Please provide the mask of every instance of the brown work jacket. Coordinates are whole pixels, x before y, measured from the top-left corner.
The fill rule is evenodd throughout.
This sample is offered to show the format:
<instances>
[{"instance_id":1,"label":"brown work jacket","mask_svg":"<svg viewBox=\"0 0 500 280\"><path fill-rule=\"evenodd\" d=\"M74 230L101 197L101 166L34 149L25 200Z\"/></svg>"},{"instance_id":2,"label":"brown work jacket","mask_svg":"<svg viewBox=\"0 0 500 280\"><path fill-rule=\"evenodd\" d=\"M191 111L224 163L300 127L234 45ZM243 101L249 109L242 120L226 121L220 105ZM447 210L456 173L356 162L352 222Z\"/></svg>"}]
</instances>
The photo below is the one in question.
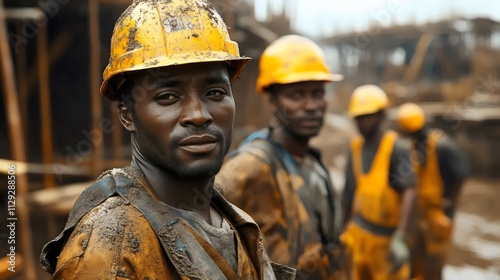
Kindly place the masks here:
<instances>
[{"instance_id":1,"label":"brown work jacket","mask_svg":"<svg viewBox=\"0 0 500 280\"><path fill-rule=\"evenodd\" d=\"M226 161L216 178L217 185L225 188L220 191L230 202L239 207L252 216L261 228L264 238L265 249L273 261L297 268L297 279L338 279L340 255L340 249L334 239L339 236L331 236L328 241L323 240L320 231L312 226L310 213L299 196L300 188L306 188L304 181L300 174L291 171L283 162L283 154L278 152L279 148L262 137L248 142L237 149ZM340 217L335 217L332 209L330 219L340 221ZM324 199L333 200L330 195ZM330 181L327 186L331 188ZM338 233L341 228L337 228Z\"/></svg>"},{"instance_id":2,"label":"brown work jacket","mask_svg":"<svg viewBox=\"0 0 500 280\"><path fill-rule=\"evenodd\" d=\"M214 248L192 229L186 221L173 214L171 210L155 198L147 181L141 171L133 167L106 171L96 183L85 190L74 205L64 230L44 247L41 256L41 262L44 269L53 275L53 279L294 279L294 270L285 266L271 263L263 247L258 226L247 214L227 202L218 192L214 190L211 203L229 223L235 232L237 244L238 271L234 271Z\"/></svg>"}]
</instances>

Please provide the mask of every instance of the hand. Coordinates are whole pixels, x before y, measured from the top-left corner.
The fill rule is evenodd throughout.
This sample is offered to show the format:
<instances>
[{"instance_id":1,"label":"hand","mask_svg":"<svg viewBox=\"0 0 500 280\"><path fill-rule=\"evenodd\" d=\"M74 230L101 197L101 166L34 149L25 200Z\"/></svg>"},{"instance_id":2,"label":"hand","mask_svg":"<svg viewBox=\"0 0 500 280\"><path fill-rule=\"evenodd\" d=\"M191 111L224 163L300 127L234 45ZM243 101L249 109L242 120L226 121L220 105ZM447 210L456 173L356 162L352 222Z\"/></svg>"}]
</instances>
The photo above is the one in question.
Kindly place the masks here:
<instances>
[{"instance_id":1,"label":"hand","mask_svg":"<svg viewBox=\"0 0 500 280\"><path fill-rule=\"evenodd\" d=\"M327 254L328 257L331 265L335 270L339 270L343 268L344 261L345 255L345 250L344 246L340 243L329 243L324 245L324 249Z\"/></svg>"},{"instance_id":2,"label":"hand","mask_svg":"<svg viewBox=\"0 0 500 280\"><path fill-rule=\"evenodd\" d=\"M392 268L391 272L394 273L398 271L405 263L409 261L410 257L410 253L407 245L404 239L404 232L396 231L393 235L391 239L389 251L389 260L392 264Z\"/></svg>"}]
</instances>

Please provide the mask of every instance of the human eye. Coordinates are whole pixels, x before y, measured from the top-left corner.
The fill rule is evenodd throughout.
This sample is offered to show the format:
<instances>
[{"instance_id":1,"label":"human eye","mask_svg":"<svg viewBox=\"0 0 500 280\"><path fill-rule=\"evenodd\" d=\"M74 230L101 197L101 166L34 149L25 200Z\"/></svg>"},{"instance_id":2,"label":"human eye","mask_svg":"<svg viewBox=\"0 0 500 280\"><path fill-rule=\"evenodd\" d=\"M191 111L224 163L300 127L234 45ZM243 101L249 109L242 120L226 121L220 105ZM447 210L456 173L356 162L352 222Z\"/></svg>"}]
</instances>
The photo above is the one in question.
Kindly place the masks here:
<instances>
[{"instance_id":1,"label":"human eye","mask_svg":"<svg viewBox=\"0 0 500 280\"><path fill-rule=\"evenodd\" d=\"M156 95L155 100L157 102L162 105L170 105L176 102L180 97L172 93L164 92L163 92Z\"/></svg>"},{"instance_id":2,"label":"human eye","mask_svg":"<svg viewBox=\"0 0 500 280\"><path fill-rule=\"evenodd\" d=\"M210 89L206 94L207 97L213 100L222 100L227 94L227 92L225 90L221 89Z\"/></svg>"},{"instance_id":3,"label":"human eye","mask_svg":"<svg viewBox=\"0 0 500 280\"><path fill-rule=\"evenodd\" d=\"M325 93L324 92L323 90L317 90L313 92L313 95L315 99L321 99L323 98Z\"/></svg>"},{"instance_id":4,"label":"human eye","mask_svg":"<svg viewBox=\"0 0 500 280\"><path fill-rule=\"evenodd\" d=\"M294 100L298 100L302 99L303 95L303 92L298 90L296 91L294 91L289 94L288 97Z\"/></svg>"}]
</instances>

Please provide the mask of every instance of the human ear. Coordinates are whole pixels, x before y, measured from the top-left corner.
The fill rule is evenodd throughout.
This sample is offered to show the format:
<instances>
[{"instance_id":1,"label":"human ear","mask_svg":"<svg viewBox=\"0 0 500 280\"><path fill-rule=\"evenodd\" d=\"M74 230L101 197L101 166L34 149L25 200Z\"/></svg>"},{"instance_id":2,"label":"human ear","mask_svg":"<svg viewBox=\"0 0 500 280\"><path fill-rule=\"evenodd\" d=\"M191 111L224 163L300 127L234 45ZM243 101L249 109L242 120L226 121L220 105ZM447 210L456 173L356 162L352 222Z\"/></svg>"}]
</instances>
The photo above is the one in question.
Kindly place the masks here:
<instances>
[{"instance_id":1,"label":"human ear","mask_svg":"<svg viewBox=\"0 0 500 280\"><path fill-rule=\"evenodd\" d=\"M118 105L118 111L119 119L124 128L128 131L133 133L136 130L134 122L133 114L131 108L128 107L132 105L127 105L122 102L121 101Z\"/></svg>"}]
</instances>

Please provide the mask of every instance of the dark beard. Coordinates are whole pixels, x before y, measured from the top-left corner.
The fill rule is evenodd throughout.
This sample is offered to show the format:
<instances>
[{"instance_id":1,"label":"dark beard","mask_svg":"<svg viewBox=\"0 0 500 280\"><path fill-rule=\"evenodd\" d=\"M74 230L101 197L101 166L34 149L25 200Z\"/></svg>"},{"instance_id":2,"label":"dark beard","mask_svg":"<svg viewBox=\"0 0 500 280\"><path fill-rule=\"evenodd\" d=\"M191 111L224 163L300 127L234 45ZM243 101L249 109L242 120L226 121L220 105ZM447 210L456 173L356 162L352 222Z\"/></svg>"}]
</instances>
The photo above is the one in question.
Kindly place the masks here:
<instances>
[{"instance_id":1,"label":"dark beard","mask_svg":"<svg viewBox=\"0 0 500 280\"><path fill-rule=\"evenodd\" d=\"M171 166L164 170L176 177L180 180L187 182L204 181L213 178L220 170L222 166L224 158L224 154L216 158L213 163L208 166L205 166L192 170L184 168L182 166L178 161L174 159Z\"/></svg>"},{"instance_id":2,"label":"dark beard","mask_svg":"<svg viewBox=\"0 0 500 280\"><path fill-rule=\"evenodd\" d=\"M187 168L183 165L182 161L175 156L171 156L168 162L163 162L159 156L153 155L151 160L154 164L173 176L184 182L203 181L213 178L220 170L224 161L225 156L229 150L232 142L232 132L228 137L222 148L221 153L209 164L202 166L194 168ZM222 134L213 133L211 134L217 134L222 140Z\"/></svg>"}]
</instances>

